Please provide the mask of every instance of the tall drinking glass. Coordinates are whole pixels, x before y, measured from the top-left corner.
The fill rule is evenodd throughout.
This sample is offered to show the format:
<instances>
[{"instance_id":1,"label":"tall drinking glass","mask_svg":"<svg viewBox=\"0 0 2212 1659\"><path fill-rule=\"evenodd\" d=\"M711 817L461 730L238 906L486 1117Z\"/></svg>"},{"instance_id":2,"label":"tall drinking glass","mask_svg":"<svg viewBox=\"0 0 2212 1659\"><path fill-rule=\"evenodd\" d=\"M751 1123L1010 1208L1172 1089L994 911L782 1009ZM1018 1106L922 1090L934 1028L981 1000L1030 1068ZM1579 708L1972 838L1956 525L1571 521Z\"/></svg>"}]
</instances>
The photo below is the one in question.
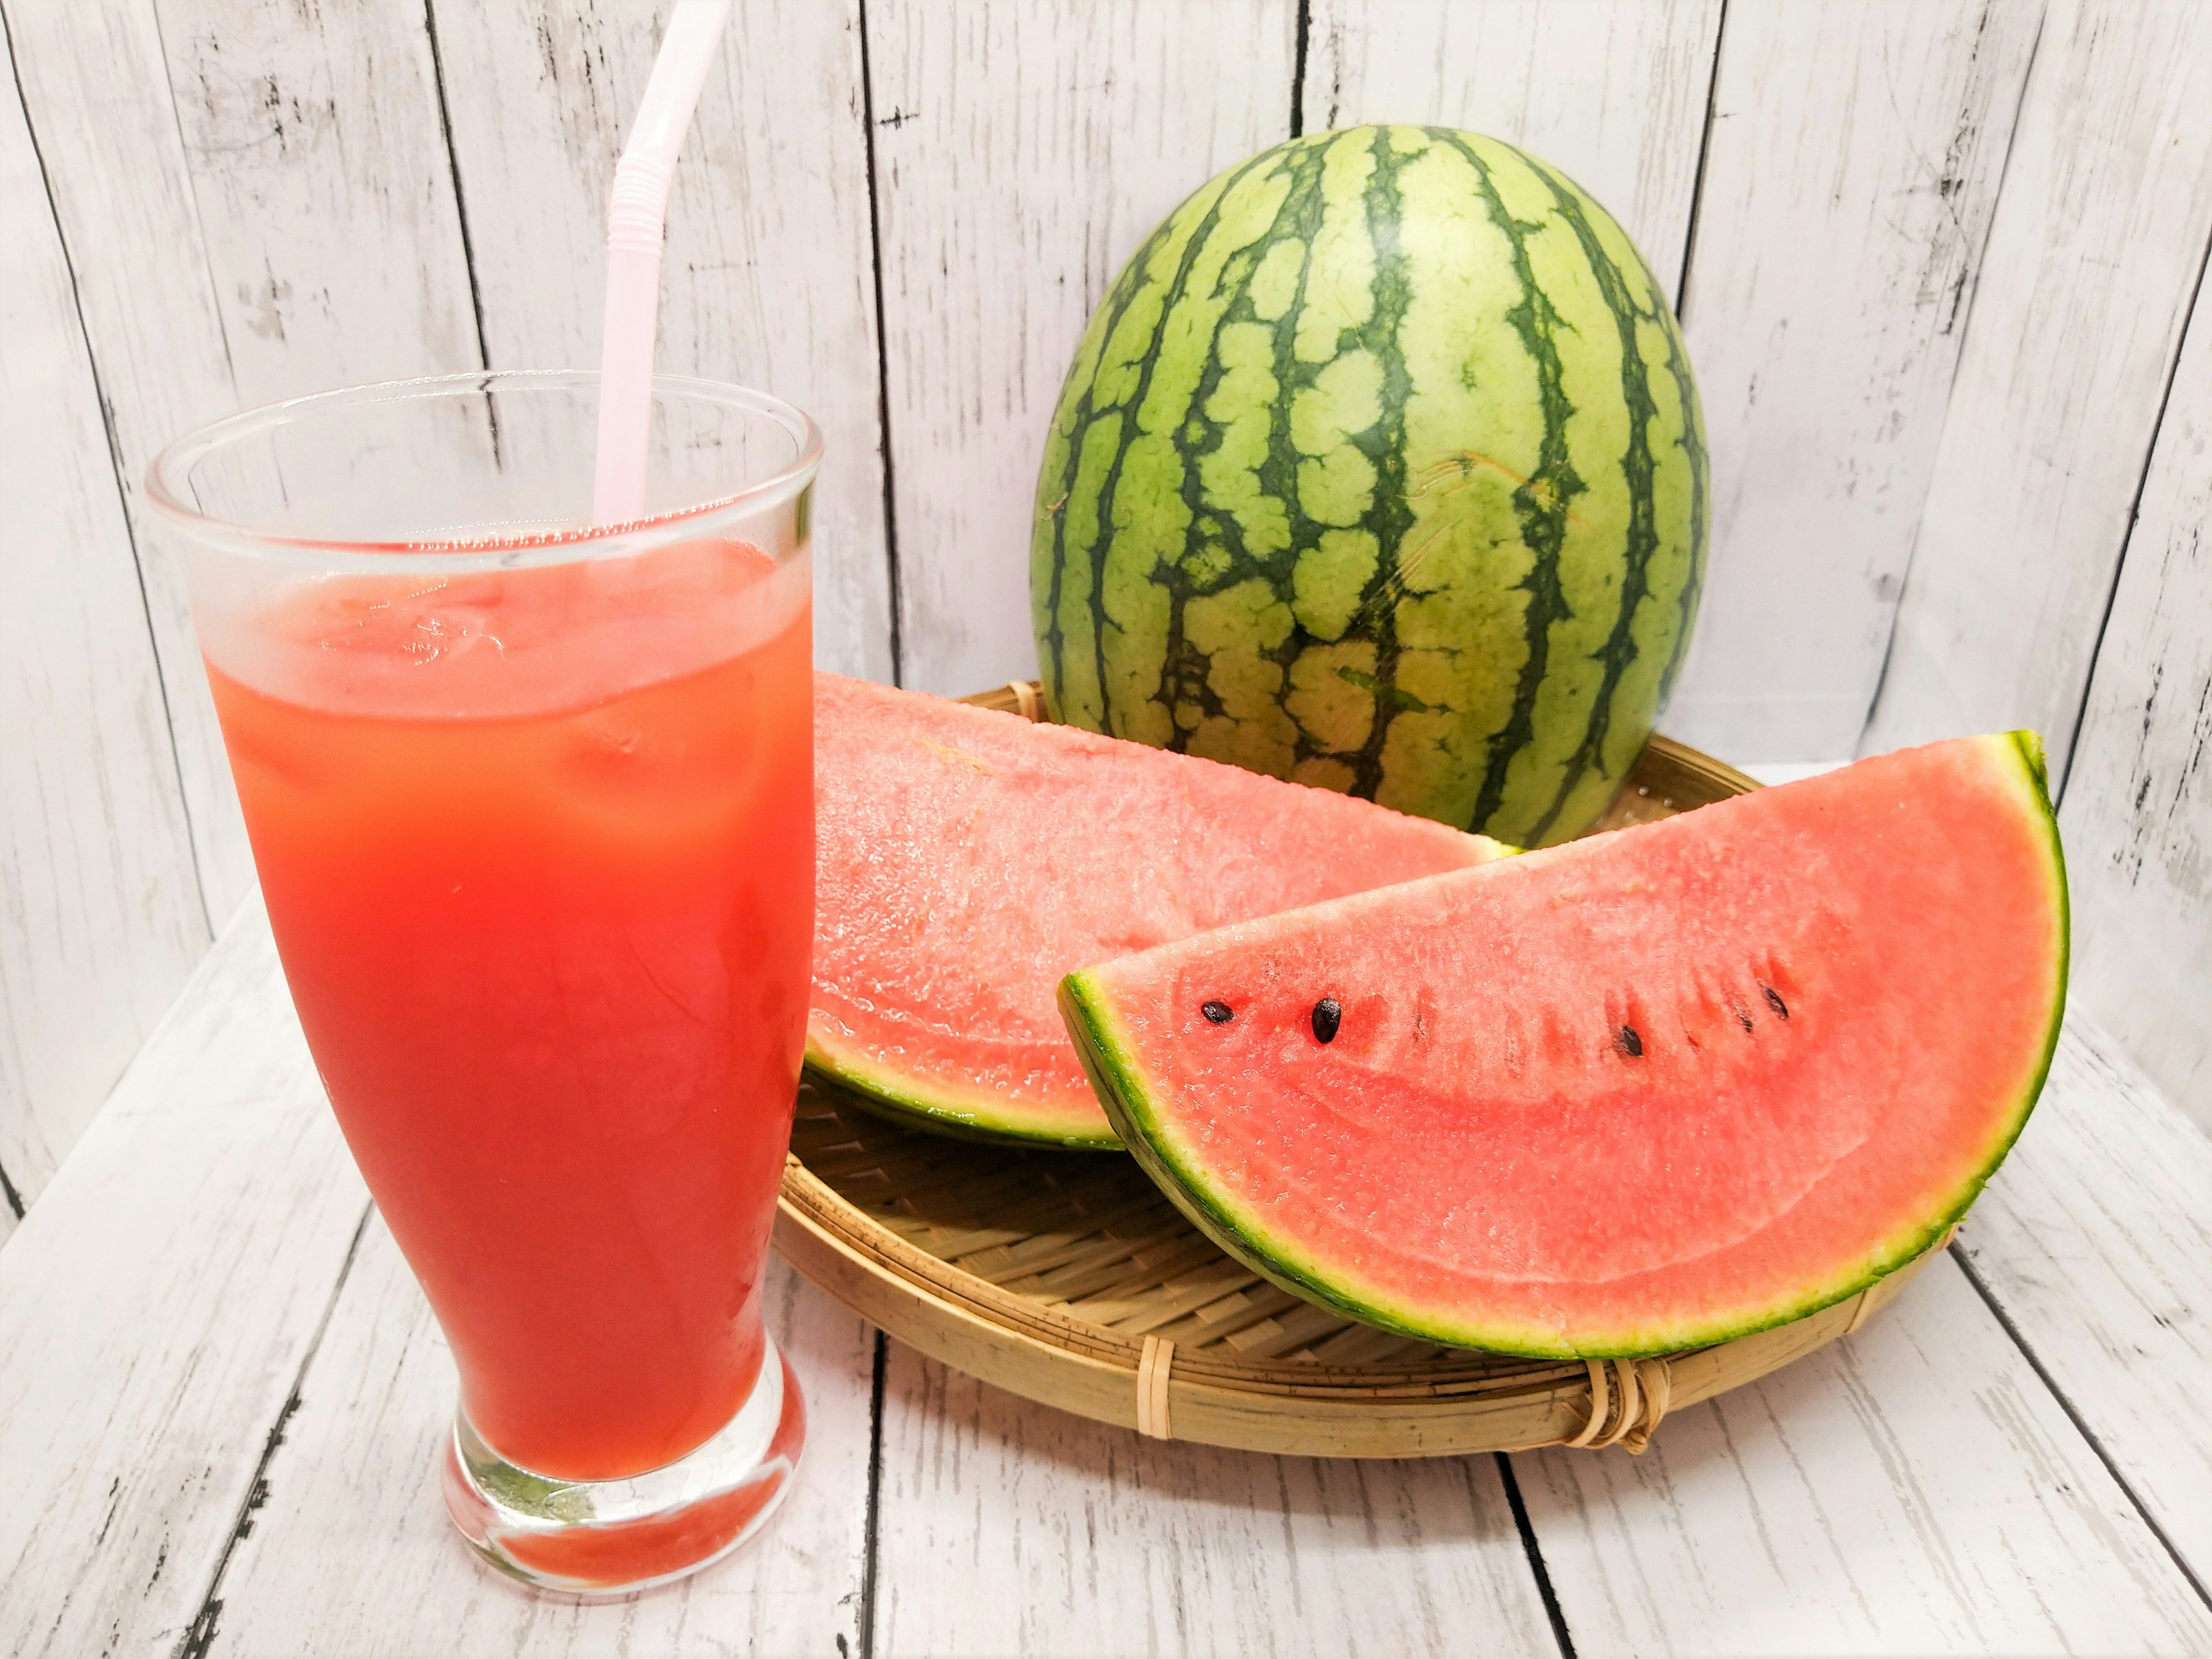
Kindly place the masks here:
<instances>
[{"instance_id":1,"label":"tall drinking glass","mask_svg":"<svg viewBox=\"0 0 2212 1659\"><path fill-rule=\"evenodd\" d=\"M460 1409L443 1458L447 1504L465 1538L495 1565L536 1585L580 1593L630 1589L703 1565L753 1531L787 1484L805 1433L799 1389L763 1327L762 1276L793 1107L807 1011L813 877L809 501L821 440L805 415L757 392L670 378L655 386L648 518L590 529L596 374L471 374L331 392L234 416L175 444L154 463L149 494L185 550L196 624L282 961L315 1062L381 1214L427 1293L459 1370Z\"/></svg>"}]
</instances>

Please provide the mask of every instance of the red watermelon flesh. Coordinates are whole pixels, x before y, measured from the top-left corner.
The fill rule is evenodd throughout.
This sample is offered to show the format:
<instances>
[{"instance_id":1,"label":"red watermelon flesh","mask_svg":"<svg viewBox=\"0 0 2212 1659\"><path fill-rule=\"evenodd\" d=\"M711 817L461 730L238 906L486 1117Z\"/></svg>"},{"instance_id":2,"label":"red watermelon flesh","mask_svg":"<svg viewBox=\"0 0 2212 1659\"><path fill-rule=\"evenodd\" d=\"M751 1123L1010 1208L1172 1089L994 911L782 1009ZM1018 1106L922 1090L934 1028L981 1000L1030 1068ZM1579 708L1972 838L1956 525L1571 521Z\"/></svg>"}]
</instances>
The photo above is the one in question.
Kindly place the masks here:
<instances>
[{"instance_id":1,"label":"red watermelon flesh","mask_svg":"<svg viewBox=\"0 0 2212 1659\"><path fill-rule=\"evenodd\" d=\"M2042 1085L2064 1001L2069 917L2062 855L2033 733L1947 741L1516 859L1224 929L1070 975L1061 1006L1117 1129L1169 1194L1224 1247L1287 1287L1373 1323L1450 1346L1570 1358L1647 1354L1720 1341L1802 1316L1854 1292L1918 1255L1963 1212L2014 1139Z\"/></svg>"},{"instance_id":2,"label":"red watermelon flesh","mask_svg":"<svg viewBox=\"0 0 2212 1659\"><path fill-rule=\"evenodd\" d=\"M823 673L816 677L817 899L807 1062L817 1076L916 1126L993 1139L1118 1147L1054 1008L1055 985L1072 969L1225 924L1498 857L1498 843L1347 797L1152 748Z\"/></svg>"}]
</instances>

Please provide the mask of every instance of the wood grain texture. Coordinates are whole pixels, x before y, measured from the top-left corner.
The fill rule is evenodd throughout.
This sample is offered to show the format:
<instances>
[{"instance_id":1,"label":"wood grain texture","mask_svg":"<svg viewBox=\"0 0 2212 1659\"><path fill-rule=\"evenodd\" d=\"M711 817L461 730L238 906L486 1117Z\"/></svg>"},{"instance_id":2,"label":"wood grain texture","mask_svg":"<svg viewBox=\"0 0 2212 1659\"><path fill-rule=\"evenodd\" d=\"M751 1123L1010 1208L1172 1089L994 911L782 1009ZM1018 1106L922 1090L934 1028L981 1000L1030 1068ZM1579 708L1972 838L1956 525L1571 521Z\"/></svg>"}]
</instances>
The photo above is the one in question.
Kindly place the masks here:
<instances>
[{"instance_id":1,"label":"wood grain texture","mask_svg":"<svg viewBox=\"0 0 2212 1659\"><path fill-rule=\"evenodd\" d=\"M637 1597L592 1601L533 1594L484 1565L463 1544L444 1510L435 1460L453 1423L456 1386L451 1353L381 1219L374 1219L300 1390L301 1405L266 1472L266 1498L224 1573L207 1630L213 1655L520 1653L547 1656L641 1654L818 1655L832 1659L861 1651L859 1626L866 1547L873 1332L775 1262L766 1293L770 1325L801 1378L810 1419L798 1482L761 1537L726 1560L678 1584Z\"/></svg>"},{"instance_id":2,"label":"wood grain texture","mask_svg":"<svg viewBox=\"0 0 2212 1659\"><path fill-rule=\"evenodd\" d=\"M1980 1200L1960 1246L1977 1274L2135 1493L2203 1583L2212 1583L2212 1142L2169 1104L2111 1037L2080 1015L2077 1001L2042 1099L2019 1143Z\"/></svg>"},{"instance_id":3,"label":"wood grain texture","mask_svg":"<svg viewBox=\"0 0 2212 1659\"><path fill-rule=\"evenodd\" d=\"M1884 0L1825 0L1818 5L1746 5L1731 9L1723 36L1698 224L1681 309L1709 425L1715 492L1714 542L1698 628L1664 726L1672 735L1736 763L1851 755L1875 694L1929 475L1964 323L2040 17L2033 0L1984 0L1978 5L1894 5Z\"/></svg>"},{"instance_id":4,"label":"wood grain texture","mask_svg":"<svg viewBox=\"0 0 2212 1659\"><path fill-rule=\"evenodd\" d=\"M237 406L228 345L207 261L152 0L90 0L67 7L41 0L9 0L4 8L21 91L42 155L64 243L73 254L76 292L105 402L114 458L152 623L199 872L210 915L234 912L253 880L250 852L191 623L181 566L158 538L139 498L148 464L166 443Z\"/></svg>"},{"instance_id":5,"label":"wood grain texture","mask_svg":"<svg viewBox=\"0 0 2212 1659\"><path fill-rule=\"evenodd\" d=\"M1289 136L1295 18L1293 0L1123 0L1073 9L1038 0L874 0L868 5L890 431L899 550L904 684L950 695L1036 672L1027 587L1032 501L1044 433L1079 337L1114 274L1163 216L1218 170Z\"/></svg>"},{"instance_id":6,"label":"wood grain texture","mask_svg":"<svg viewBox=\"0 0 2212 1659\"><path fill-rule=\"evenodd\" d=\"M1567 6L1528 0L1313 0L1302 106L1309 132L1374 121L1438 124L1480 131L1524 148L1564 170L1612 211L1630 233L1672 300L1682 270L1721 21L1721 0L1603 0Z\"/></svg>"},{"instance_id":7,"label":"wood grain texture","mask_svg":"<svg viewBox=\"0 0 2212 1659\"><path fill-rule=\"evenodd\" d=\"M668 215L657 361L665 369L763 387L799 404L823 427L826 448L814 520L817 659L822 667L884 681L893 677L858 0L757 0L736 8L679 158ZM438 9L435 21L489 356L501 368L596 367L600 351L606 199L623 135L652 68L664 7L493 0Z\"/></svg>"},{"instance_id":8,"label":"wood grain texture","mask_svg":"<svg viewBox=\"0 0 2212 1659\"><path fill-rule=\"evenodd\" d=\"M259 3L259 0L155 0L207 257L241 402L253 404L349 384L482 366L431 45L422 6Z\"/></svg>"},{"instance_id":9,"label":"wood grain texture","mask_svg":"<svg viewBox=\"0 0 2212 1659\"><path fill-rule=\"evenodd\" d=\"M1978 284L1882 688L1862 753L1972 732L2033 727L2045 735L2054 780L2066 778L2083 695L2157 421L2212 231L2212 9L2185 0L2054 0L2038 52Z\"/></svg>"},{"instance_id":10,"label":"wood grain texture","mask_svg":"<svg viewBox=\"0 0 2212 1659\"><path fill-rule=\"evenodd\" d=\"M1642 1459L1546 1450L1512 1460L1577 1654L2197 1653L2212 1643L2212 1615L1954 1261L1945 1258L1860 1332L1782 1372L1668 1419Z\"/></svg>"},{"instance_id":11,"label":"wood grain texture","mask_svg":"<svg viewBox=\"0 0 2212 1659\"><path fill-rule=\"evenodd\" d=\"M154 647L70 276L24 111L11 79L0 91L0 496L8 514L0 556L0 1165L20 1201L33 1204L206 946L209 939Z\"/></svg>"},{"instance_id":12,"label":"wood grain texture","mask_svg":"<svg viewBox=\"0 0 2212 1659\"><path fill-rule=\"evenodd\" d=\"M1351 1653L1553 1655L1557 1650L1493 1459L1483 1457L1376 1463L1279 1457L1164 1442L1065 1415L987 1387L894 1343L889 1353L884 1412L874 1652L906 1655L1245 1654L1339 1656Z\"/></svg>"},{"instance_id":13,"label":"wood grain texture","mask_svg":"<svg viewBox=\"0 0 2212 1659\"><path fill-rule=\"evenodd\" d=\"M21 1658L169 1654L192 1620L364 1215L367 1199L307 1057L257 901L226 931L0 1260L0 1467L8 1472L0 1514L0 1651Z\"/></svg>"},{"instance_id":14,"label":"wood grain texture","mask_svg":"<svg viewBox=\"0 0 2212 1659\"><path fill-rule=\"evenodd\" d=\"M2060 811L2075 904L2074 992L2200 1128L2212 1133L2212 1024L2204 1016L2212 995L2212 308L2200 293L2098 654L2081 738Z\"/></svg>"}]
</instances>

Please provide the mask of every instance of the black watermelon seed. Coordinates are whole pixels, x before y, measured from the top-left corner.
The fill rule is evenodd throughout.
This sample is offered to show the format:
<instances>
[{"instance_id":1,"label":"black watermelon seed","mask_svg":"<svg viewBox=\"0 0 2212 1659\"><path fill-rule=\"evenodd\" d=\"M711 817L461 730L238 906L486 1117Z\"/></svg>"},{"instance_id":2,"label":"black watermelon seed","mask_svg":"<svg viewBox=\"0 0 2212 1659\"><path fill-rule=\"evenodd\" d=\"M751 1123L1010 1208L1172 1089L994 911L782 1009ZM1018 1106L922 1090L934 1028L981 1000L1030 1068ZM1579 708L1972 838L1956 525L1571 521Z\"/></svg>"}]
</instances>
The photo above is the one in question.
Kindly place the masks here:
<instances>
[{"instance_id":1,"label":"black watermelon seed","mask_svg":"<svg viewBox=\"0 0 2212 1659\"><path fill-rule=\"evenodd\" d=\"M1732 1013L1745 1032L1751 1032L1753 1029L1753 1024L1748 1011L1732 1001L1729 1005Z\"/></svg>"},{"instance_id":2,"label":"black watermelon seed","mask_svg":"<svg viewBox=\"0 0 2212 1659\"><path fill-rule=\"evenodd\" d=\"M1317 1041L1325 1044L1333 1041L1340 1028L1341 1014L1340 1004L1334 998L1323 998L1316 1004L1311 1015L1312 1028Z\"/></svg>"},{"instance_id":3,"label":"black watermelon seed","mask_svg":"<svg viewBox=\"0 0 2212 1659\"><path fill-rule=\"evenodd\" d=\"M1790 1017L1789 1011L1783 1000L1777 991L1769 987L1762 986L1765 1000L1776 1014L1786 1021Z\"/></svg>"},{"instance_id":4,"label":"black watermelon seed","mask_svg":"<svg viewBox=\"0 0 2212 1659\"><path fill-rule=\"evenodd\" d=\"M1233 1018L1233 1011L1226 1003L1218 1000L1210 1000L1202 1005L1201 1012L1209 1022L1218 1024L1228 1023Z\"/></svg>"},{"instance_id":5,"label":"black watermelon seed","mask_svg":"<svg viewBox=\"0 0 2212 1659\"><path fill-rule=\"evenodd\" d=\"M1641 1057L1644 1052L1644 1046L1639 1035L1632 1027L1623 1025L1619 1030L1615 1043L1620 1052L1630 1057Z\"/></svg>"}]
</instances>

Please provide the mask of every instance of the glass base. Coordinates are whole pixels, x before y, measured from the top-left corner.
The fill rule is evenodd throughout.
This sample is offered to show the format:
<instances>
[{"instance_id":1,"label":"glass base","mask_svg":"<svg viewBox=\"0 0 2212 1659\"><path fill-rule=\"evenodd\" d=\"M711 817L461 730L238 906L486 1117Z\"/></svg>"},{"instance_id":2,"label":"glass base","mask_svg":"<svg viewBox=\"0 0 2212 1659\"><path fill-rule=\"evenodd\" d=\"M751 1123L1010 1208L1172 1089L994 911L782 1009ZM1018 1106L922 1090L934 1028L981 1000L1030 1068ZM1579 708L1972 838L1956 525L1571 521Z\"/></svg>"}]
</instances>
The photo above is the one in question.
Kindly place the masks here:
<instances>
[{"instance_id":1,"label":"glass base","mask_svg":"<svg viewBox=\"0 0 2212 1659\"><path fill-rule=\"evenodd\" d=\"M629 1479L564 1482L509 1464L483 1441L460 1412L443 1455L442 1486L449 1513L466 1541L492 1566L537 1589L585 1596L623 1595L678 1578L720 1559L760 1530L789 1486L805 1439L805 1408L795 1375L770 1340L751 1395L727 1426L699 1449L673 1463Z\"/></svg>"}]
</instances>

